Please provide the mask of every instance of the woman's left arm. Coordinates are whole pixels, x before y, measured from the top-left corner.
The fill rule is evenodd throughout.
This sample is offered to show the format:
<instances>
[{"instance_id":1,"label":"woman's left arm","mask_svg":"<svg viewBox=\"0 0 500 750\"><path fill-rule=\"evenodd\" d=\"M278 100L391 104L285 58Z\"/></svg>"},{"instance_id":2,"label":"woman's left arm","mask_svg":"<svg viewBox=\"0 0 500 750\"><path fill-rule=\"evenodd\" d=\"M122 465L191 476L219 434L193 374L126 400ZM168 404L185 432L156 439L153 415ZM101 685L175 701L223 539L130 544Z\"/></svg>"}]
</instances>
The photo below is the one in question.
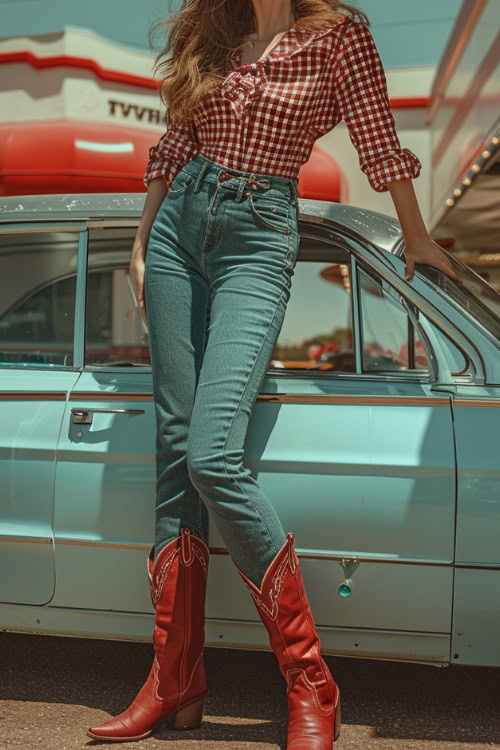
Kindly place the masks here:
<instances>
[{"instance_id":1,"label":"woman's left arm","mask_svg":"<svg viewBox=\"0 0 500 750\"><path fill-rule=\"evenodd\" d=\"M437 268L461 284L461 279L456 273L442 252L441 248L430 237L425 226L416 197L412 181L407 179L392 181L387 183L405 239L406 279L410 280L413 276L416 263L430 265Z\"/></svg>"},{"instance_id":2,"label":"woman's left arm","mask_svg":"<svg viewBox=\"0 0 500 750\"><path fill-rule=\"evenodd\" d=\"M385 72L375 42L368 26L362 22L348 21L339 49L334 50L333 67L334 74L333 83L336 103L341 117L347 125L350 138L358 153L361 171L365 173L372 188L378 192L390 191L405 239L406 279L412 279L416 263L427 264L440 270L457 281L461 281L440 248L430 237L425 227L417 201L412 182L421 172L421 161L410 149L401 147L389 101Z\"/></svg>"}]
</instances>

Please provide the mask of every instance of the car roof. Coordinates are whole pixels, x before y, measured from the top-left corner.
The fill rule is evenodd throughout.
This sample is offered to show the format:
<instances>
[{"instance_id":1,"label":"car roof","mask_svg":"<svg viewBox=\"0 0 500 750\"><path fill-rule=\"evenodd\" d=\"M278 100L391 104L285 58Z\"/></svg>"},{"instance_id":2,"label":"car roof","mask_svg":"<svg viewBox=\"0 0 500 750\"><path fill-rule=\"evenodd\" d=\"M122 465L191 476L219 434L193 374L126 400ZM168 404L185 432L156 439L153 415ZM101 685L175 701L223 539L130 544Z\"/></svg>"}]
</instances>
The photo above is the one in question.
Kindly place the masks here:
<instances>
[{"instance_id":1,"label":"car roof","mask_svg":"<svg viewBox=\"0 0 500 750\"><path fill-rule=\"evenodd\" d=\"M147 192L131 193L50 194L44 195L0 196L0 225L7 223L59 221L77 221L111 219L137 219L141 216ZM362 236L390 253L402 236L400 224L396 219L386 214L362 207L315 199L299 198L299 208L302 220L319 221L332 221Z\"/></svg>"}]
</instances>

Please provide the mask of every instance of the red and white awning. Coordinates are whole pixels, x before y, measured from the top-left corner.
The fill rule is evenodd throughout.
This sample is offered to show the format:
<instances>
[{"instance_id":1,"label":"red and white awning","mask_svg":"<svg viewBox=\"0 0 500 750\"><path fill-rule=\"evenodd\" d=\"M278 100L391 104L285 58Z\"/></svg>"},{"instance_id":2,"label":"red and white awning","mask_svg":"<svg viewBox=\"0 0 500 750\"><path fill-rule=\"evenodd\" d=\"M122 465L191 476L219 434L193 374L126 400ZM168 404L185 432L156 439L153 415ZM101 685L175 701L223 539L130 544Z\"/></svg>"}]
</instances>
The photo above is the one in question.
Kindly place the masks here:
<instances>
[{"instance_id":1,"label":"red and white awning","mask_svg":"<svg viewBox=\"0 0 500 750\"><path fill-rule=\"evenodd\" d=\"M0 195L115 192L141 192L145 190L143 179L148 157L148 148L159 140L158 130L95 122L54 120L7 124L0 124ZM333 158L315 146L309 160L302 168L299 175L299 196L334 201L346 201L347 183L343 174Z\"/></svg>"}]
</instances>

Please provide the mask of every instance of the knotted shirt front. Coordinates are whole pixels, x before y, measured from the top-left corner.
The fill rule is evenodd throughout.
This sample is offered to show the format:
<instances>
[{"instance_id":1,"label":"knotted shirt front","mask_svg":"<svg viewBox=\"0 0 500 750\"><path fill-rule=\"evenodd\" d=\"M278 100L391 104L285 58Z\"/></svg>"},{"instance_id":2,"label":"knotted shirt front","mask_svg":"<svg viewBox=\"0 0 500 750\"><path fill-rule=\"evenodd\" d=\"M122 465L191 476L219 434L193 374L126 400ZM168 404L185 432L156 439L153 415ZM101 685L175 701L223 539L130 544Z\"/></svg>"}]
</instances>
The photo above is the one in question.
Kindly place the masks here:
<instances>
[{"instance_id":1,"label":"knotted shirt front","mask_svg":"<svg viewBox=\"0 0 500 750\"><path fill-rule=\"evenodd\" d=\"M316 139L329 132L342 120L347 124L350 138L358 153L360 168L366 175L372 188L379 192L388 191L387 182L400 179L414 179L420 175L421 164L417 156L407 148L401 147L390 106L384 69L369 27L363 22L348 18L323 30L312 32L299 29L296 24L284 34L265 57L254 63L239 65L241 52L235 51L230 57L231 69L219 85L193 110L191 120L173 120L166 114L167 128L157 145L150 147L144 182L147 187L151 179L162 176L169 187L182 167L200 153L207 158L228 168L296 179L301 166L308 160Z\"/></svg>"}]
</instances>

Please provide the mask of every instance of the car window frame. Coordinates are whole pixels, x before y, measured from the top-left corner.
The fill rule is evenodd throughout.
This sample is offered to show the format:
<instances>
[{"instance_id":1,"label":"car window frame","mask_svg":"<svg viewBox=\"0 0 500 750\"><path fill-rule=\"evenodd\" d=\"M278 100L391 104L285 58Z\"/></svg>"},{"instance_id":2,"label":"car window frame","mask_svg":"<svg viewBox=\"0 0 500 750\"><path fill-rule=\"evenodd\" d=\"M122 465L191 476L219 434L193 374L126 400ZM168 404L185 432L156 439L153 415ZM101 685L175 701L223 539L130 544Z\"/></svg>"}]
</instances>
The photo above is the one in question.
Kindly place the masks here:
<instances>
[{"instance_id":1,"label":"car window frame","mask_svg":"<svg viewBox=\"0 0 500 750\"><path fill-rule=\"evenodd\" d=\"M411 369L395 371L395 375L401 377L405 382L409 380L429 384L439 376L436 370L436 358L434 350L426 334L418 323L418 318L408 301L392 284L386 282L405 311L408 319L412 324L414 332L419 336L424 348L428 365L427 369ZM356 275L356 283L351 282L353 286L353 293L357 292L358 302L358 312L360 343L360 366L362 375L372 374L383 380L388 373L382 372L379 373L363 370L363 322L361 298L363 291L360 282L359 274L361 271L378 282L379 276L362 261L354 260L353 271Z\"/></svg>"},{"instance_id":2,"label":"car window frame","mask_svg":"<svg viewBox=\"0 0 500 750\"><path fill-rule=\"evenodd\" d=\"M427 341L436 360L437 371L431 381L435 387L452 386L466 382L481 385L486 384L486 367L483 354L477 343L477 333L480 337L480 328L467 318L462 318L455 323L448 314L447 306L455 310L451 302L439 296L425 277L416 270L413 277L409 282L405 277L405 261L393 253L397 239L390 249L383 249L366 238L358 231L332 220L316 220L316 217L308 217L301 215L300 230L310 238L332 243L350 252L353 268L359 260L379 275L400 294L409 308L422 313L424 323L428 320L450 339L468 360L473 376L453 375L447 358L435 335L429 327L419 321L414 321L423 341ZM413 373L383 376L359 373L361 362L359 347L359 309L353 313L353 332L355 343L358 348L356 355L357 378L368 379L374 377L407 382L409 378L416 379ZM340 378L352 377L354 373L338 374L334 377ZM356 277L351 270L351 283L356 283ZM358 294L353 295L353 299L357 305ZM323 373L331 378L333 374Z\"/></svg>"},{"instance_id":3,"label":"car window frame","mask_svg":"<svg viewBox=\"0 0 500 750\"><path fill-rule=\"evenodd\" d=\"M481 355L473 341L455 326L437 306L433 298L436 294L425 278L416 272L410 283L404 277L404 261L392 252L382 249L345 225L329 220L315 222L302 214L299 218L299 235L328 244L335 245L349 253L351 281L355 285L357 276L354 272L358 261L383 278L405 301L409 308L409 316L419 311L445 334L473 365L475 373L474 384L485 383ZM335 372L328 370L316 370L268 368L265 378L273 381L277 388L286 387L283 378L293 384L298 393L302 380L306 393L315 380L355 380L364 381L411 382L447 384L454 383L456 379L449 371L448 362L440 346L415 316L414 323L424 345L428 347L427 356L433 360L435 369L433 376L416 371L381 374L361 372L360 341L360 321L358 300L359 290L351 290L351 310L356 371L350 372ZM139 220L121 218L114 220L108 218L102 221L88 220L85 247L79 259L85 265L84 274L83 303L78 307L83 319L78 338L81 368L86 371L136 373L151 373L151 366L84 365L84 360L87 269L89 229L127 228L137 230ZM299 245L298 263L304 257ZM75 347L74 358L76 363L77 352ZM458 377L458 382L463 382L463 378Z\"/></svg>"},{"instance_id":4,"label":"car window frame","mask_svg":"<svg viewBox=\"0 0 500 750\"><path fill-rule=\"evenodd\" d=\"M305 221L299 224L300 234L310 239L332 244L346 251L350 259L351 301L351 315L353 330L355 372L341 372L314 370L301 370L285 369L268 370L267 376L279 379L284 378L296 380L333 380L338 381L355 380L360 382L364 381L418 383L430 385L439 382L440 370L438 363L443 367L443 354L436 355L426 332L414 317L410 305L408 313L423 342L430 365L429 370L421 372L417 371L402 371L390 373L362 372L360 292L357 273L357 264L361 263L370 271L378 275L410 304L411 300L404 294L402 287L406 281L393 269L392 254L366 241L362 236L342 225L336 225L332 222L318 224ZM299 246L299 263L304 258Z\"/></svg>"},{"instance_id":5,"label":"car window frame","mask_svg":"<svg viewBox=\"0 0 500 750\"><path fill-rule=\"evenodd\" d=\"M7 223L0 224L0 235L21 234L68 232L78 233L77 260L75 272L76 279L75 302L73 336L73 365L54 364L48 367L35 362L9 364L7 368L6 363L0 362L0 371L4 372L18 370L37 370L45 372L56 371L68 372L81 370L81 359L77 356L81 350L81 317L82 283L81 265L86 258L88 239L87 225L85 221L74 221L55 220L51 221ZM73 274L66 274L67 279ZM53 282L47 282L46 286Z\"/></svg>"},{"instance_id":6,"label":"car window frame","mask_svg":"<svg viewBox=\"0 0 500 750\"><path fill-rule=\"evenodd\" d=\"M128 366L118 365L90 365L85 363L86 331L87 307L87 283L89 271L88 264L90 236L90 231L113 229L119 228L124 229L130 229L136 232L140 222L136 219L129 220L121 218L115 221L111 219L106 219L102 221L90 220L86 222L87 231L86 234L86 244L83 263L84 267L82 274L84 286L83 292L82 315L82 324L80 329L81 341L81 368L82 372L116 373L123 373L128 375L132 373L145 374L152 374L152 370L151 365L132 365ZM128 268L128 265L113 265L109 264L101 267L110 270L119 270L124 268ZM95 267L92 271L100 269Z\"/></svg>"}]
</instances>

